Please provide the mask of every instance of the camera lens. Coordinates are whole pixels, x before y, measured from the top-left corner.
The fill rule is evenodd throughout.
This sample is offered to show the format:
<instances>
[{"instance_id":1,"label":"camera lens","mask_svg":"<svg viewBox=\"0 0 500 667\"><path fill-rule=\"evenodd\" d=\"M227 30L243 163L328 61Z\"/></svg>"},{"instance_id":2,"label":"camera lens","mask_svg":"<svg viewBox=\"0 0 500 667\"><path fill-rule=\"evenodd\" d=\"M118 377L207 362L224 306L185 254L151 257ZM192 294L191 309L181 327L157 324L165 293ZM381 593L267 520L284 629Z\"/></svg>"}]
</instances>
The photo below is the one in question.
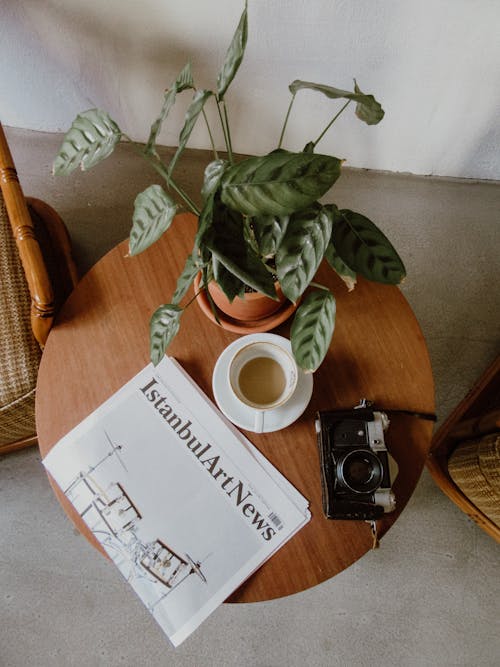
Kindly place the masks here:
<instances>
[{"instance_id":1,"label":"camera lens","mask_svg":"<svg viewBox=\"0 0 500 667\"><path fill-rule=\"evenodd\" d=\"M356 485L360 484L367 485L373 477L373 468L370 461L366 459L355 459L347 463L346 476L350 483Z\"/></svg>"},{"instance_id":2,"label":"camera lens","mask_svg":"<svg viewBox=\"0 0 500 667\"><path fill-rule=\"evenodd\" d=\"M377 456L370 451L366 450L355 450L346 454L338 461L337 468L337 475L344 485L356 493L370 493L374 491L379 487L382 480L383 473L381 464Z\"/></svg>"}]
</instances>

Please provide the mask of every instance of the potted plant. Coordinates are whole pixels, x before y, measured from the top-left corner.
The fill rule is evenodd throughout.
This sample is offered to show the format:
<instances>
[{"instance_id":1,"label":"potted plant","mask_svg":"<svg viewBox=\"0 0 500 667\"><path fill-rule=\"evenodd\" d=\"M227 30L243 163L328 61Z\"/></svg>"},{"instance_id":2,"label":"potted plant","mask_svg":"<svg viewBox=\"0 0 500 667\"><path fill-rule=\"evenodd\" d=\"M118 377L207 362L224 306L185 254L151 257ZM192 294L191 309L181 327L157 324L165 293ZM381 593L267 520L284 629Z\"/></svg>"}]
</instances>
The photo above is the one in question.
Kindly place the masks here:
<instances>
[{"instance_id":1,"label":"potted plant","mask_svg":"<svg viewBox=\"0 0 500 667\"><path fill-rule=\"evenodd\" d=\"M131 256L142 252L166 232L180 206L198 217L198 226L193 246L169 303L161 305L152 316L150 325L151 359L157 364L179 329L183 311L182 302L198 274L199 290L206 290L214 280L230 302L244 295L247 288L277 300L275 281L276 276L284 296L298 306L291 328L291 345L297 364L308 372L316 370L326 354L333 334L335 318L335 299L329 289L313 281L323 257L352 290L358 274L375 281L397 285L405 275L403 263L385 235L365 215L318 202L340 176L343 159L315 152L317 144L343 111L353 102L357 118L368 124L377 124L385 113L373 95L362 93L355 80L353 92L297 79L289 87L291 98L277 145L266 155L237 160L234 153L226 103L226 93L243 59L248 33L247 2L217 78L216 90L196 89L189 62L165 93L161 112L153 124L146 146L133 145L163 179L166 189L155 183L136 197L129 241ZM120 139L131 141L105 111L93 109L78 115L64 139L53 166L54 174L68 174L78 167L88 169L110 155ZM290 152L283 147L286 126L296 95L303 89L313 90L332 100L345 101L325 129L300 152ZM205 168L201 209L175 181L175 168L196 123L203 116L206 122L215 158ZM156 147L158 133L180 93L194 90L180 134L178 146L169 164L162 162ZM204 108L209 102L216 105L228 154L221 158L216 150ZM217 310L208 291L207 296L217 319Z\"/></svg>"}]
</instances>

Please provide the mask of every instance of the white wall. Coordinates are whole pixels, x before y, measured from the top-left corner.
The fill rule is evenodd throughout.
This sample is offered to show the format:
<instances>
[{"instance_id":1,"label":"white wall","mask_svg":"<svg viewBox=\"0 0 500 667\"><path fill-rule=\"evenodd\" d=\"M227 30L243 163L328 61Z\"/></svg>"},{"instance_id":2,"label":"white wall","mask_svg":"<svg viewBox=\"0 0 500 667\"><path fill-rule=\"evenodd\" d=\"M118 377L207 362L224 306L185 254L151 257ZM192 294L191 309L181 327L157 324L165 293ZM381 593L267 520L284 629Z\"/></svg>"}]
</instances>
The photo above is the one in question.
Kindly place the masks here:
<instances>
[{"instance_id":1,"label":"white wall","mask_svg":"<svg viewBox=\"0 0 500 667\"><path fill-rule=\"evenodd\" d=\"M238 152L262 153L275 148L289 99L288 84L297 77L350 89L354 76L364 92L373 92L387 112L379 126L369 127L358 121L349 107L317 149L346 159L349 166L428 174L493 179L500 179L498 108L500 99L497 77L500 60L500 2L494 0L249 0L249 39L245 59L227 99L232 123L233 144ZM4 0L0 5L0 118L5 125L48 131L67 130L77 112L96 105L109 111L124 131L137 140L144 140L161 105L163 91L190 57L198 87L214 87L217 72L244 4L235 0ZM302 92L297 100L286 137L287 148L301 149L307 141L316 137L339 105L311 92ZM161 136L161 143L175 145L189 94L185 95L168 128ZM189 144L194 147L209 147L207 135L200 123Z\"/></svg>"}]
</instances>

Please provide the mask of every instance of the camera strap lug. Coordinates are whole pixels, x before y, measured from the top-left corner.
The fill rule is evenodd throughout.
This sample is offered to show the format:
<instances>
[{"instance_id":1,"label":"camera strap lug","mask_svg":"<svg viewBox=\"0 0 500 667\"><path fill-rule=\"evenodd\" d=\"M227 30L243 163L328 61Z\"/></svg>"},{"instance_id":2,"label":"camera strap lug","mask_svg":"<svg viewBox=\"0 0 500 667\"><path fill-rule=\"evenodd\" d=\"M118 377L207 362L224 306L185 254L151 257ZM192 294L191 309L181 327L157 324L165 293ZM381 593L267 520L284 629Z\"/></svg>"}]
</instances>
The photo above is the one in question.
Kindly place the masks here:
<instances>
[{"instance_id":1,"label":"camera strap lug","mask_svg":"<svg viewBox=\"0 0 500 667\"><path fill-rule=\"evenodd\" d=\"M373 520L369 522L373 538L373 540L372 549L376 549L379 548L380 544L378 537L378 532L377 521Z\"/></svg>"},{"instance_id":2,"label":"camera strap lug","mask_svg":"<svg viewBox=\"0 0 500 667\"><path fill-rule=\"evenodd\" d=\"M372 407L373 403L373 402L365 398L361 398L358 405L354 407L355 411L357 409L366 409Z\"/></svg>"}]
</instances>

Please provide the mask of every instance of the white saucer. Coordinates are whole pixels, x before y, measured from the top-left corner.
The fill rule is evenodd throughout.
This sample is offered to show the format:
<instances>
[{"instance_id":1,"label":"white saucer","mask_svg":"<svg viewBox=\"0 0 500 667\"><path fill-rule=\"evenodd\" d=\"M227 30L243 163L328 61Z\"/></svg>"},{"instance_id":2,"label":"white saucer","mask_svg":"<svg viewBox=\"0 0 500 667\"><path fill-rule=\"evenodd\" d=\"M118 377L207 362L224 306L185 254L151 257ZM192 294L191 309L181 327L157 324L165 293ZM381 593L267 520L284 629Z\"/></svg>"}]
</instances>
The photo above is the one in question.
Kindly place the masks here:
<instances>
[{"instance_id":1,"label":"white saucer","mask_svg":"<svg viewBox=\"0 0 500 667\"><path fill-rule=\"evenodd\" d=\"M212 380L213 393L218 406L226 417L237 426L249 431L253 431L254 421L254 412L250 407L246 407L235 398L229 386L228 377L228 367L231 360L236 351L252 342L261 341L268 341L276 344L291 352L291 344L289 340L276 334L262 333L256 333L241 337L229 345L220 355L214 368ZM284 428L297 420L309 403L313 388L313 375L298 369L298 382L294 393L286 404L265 412L263 432L272 432Z\"/></svg>"}]
</instances>

